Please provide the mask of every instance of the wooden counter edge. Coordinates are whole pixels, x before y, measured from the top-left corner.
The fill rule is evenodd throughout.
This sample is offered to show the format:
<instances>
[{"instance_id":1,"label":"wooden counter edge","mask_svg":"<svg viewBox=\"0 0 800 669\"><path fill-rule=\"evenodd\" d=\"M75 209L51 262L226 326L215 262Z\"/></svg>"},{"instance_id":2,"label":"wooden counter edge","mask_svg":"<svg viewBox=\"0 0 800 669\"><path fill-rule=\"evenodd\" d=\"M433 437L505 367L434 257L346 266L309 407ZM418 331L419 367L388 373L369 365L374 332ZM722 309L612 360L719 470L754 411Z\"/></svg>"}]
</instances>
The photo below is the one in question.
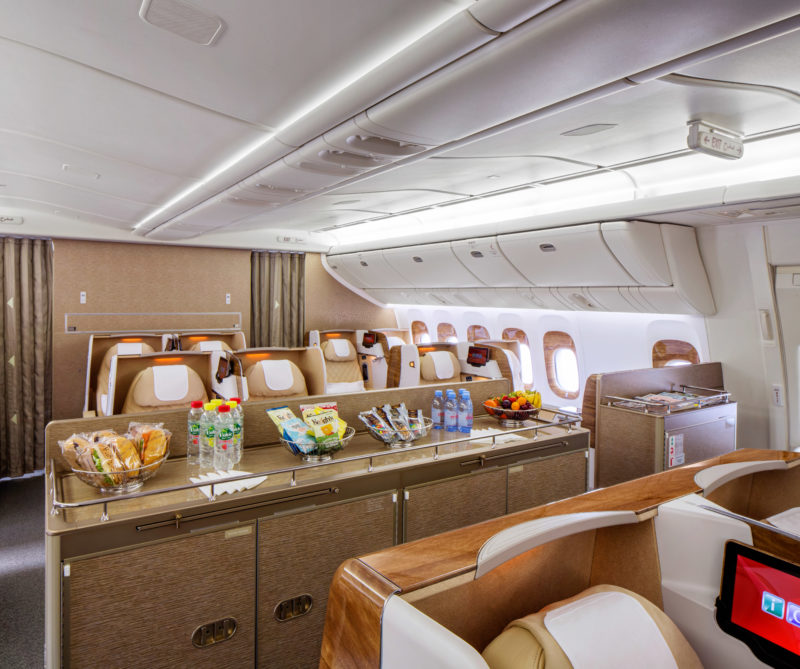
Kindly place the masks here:
<instances>
[{"instance_id":1,"label":"wooden counter edge","mask_svg":"<svg viewBox=\"0 0 800 669\"><path fill-rule=\"evenodd\" d=\"M576 512L608 510L631 510L639 514L649 511L668 501L700 490L693 480L699 470L718 464L758 460L774 460L800 461L800 453L752 449L741 449L701 462L644 477L498 518L435 536L395 546L360 558L364 564L389 581L396 584L401 592L406 593L474 569L478 552L485 541L498 532L516 524L541 517Z\"/></svg>"},{"instance_id":2,"label":"wooden counter edge","mask_svg":"<svg viewBox=\"0 0 800 669\"><path fill-rule=\"evenodd\" d=\"M346 561L339 566L333 579L328 598L325 623L325 631L321 652L320 669L359 669L369 666L380 666L381 652L381 619L384 605L389 597L400 589L355 557Z\"/></svg>"}]
</instances>

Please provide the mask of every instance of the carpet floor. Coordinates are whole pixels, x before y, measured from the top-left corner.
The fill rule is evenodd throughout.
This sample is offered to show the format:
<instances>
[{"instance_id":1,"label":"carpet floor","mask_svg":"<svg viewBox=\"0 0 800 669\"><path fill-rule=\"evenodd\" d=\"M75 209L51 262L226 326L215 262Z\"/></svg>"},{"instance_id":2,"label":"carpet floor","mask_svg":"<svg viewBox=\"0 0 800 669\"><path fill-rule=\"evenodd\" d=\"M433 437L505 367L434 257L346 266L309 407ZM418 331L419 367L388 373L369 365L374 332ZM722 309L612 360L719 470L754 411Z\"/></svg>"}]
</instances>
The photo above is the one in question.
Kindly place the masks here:
<instances>
[{"instance_id":1,"label":"carpet floor","mask_svg":"<svg viewBox=\"0 0 800 669\"><path fill-rule=\"evenodd\" d=\"M44 667L44 572L45 560L44 537L44 480L42 475L0 481L0 631L0 667L8 669Z\"/></svg>"}]
</instances>

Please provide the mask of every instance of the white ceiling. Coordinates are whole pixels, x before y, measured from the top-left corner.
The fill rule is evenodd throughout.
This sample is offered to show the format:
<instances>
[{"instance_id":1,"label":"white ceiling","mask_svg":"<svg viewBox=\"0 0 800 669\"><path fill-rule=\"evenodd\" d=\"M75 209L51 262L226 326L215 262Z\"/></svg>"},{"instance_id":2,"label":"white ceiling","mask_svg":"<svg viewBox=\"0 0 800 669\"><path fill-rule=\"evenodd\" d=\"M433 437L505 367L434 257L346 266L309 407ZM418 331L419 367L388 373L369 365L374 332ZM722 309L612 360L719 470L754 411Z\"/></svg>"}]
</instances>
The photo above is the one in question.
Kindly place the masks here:
<instances>
[{"instance_id":1,"label":"white ceiling","mask_svg":"<svg viewBox=\"0 0 800 669\"><path fill-rule=\"evenodd\" d=\"M518 0L284 0L258 1L171 0L219 17L225 26L212 46L202 46L141 20L139 0L0 1L0 216L24 216L24 225L0 228L0 234L38 234L112 239L320 250L340 242L351 246L371 219L406 213L529 185L541 196L547 183L612 168L643 197L659 168L633 167L636 162L686 155L687 121L700 118L742 134L747 145L776 130L800 131L800 22L793 31L691 64L679 62L664 71L694 78L677 81L633 75L658 63L792 17L800 8L791 0L767 0L733 10L722 0L707 0L697 17L689 0L667 3L643 0L636 4L652 33L631 40L639 52L627 54L624 42L597 48L597 73L558 68L558 63L592 61L577 38L630 27L612 14L622 0L569 0L501 36L479 26L467 11L483 18L497 8L530 12L531 3ZM415 100L436 99L432 80L446 90L450 68L410 85L453 58L458 66L455 91L466 90L466 111L453 122L488 130L472 138L457 135L395 165L341 177L309 173L314 189L280 205L230 199L229 187L270 165L274 173L318 155L323 133L334 143L357 132L408 141L412 132L379 125L415 118ZM496 73L504 46L510 44L517 74L486 90L507 91L508 99L462 83L479 66ZM526 66L523 34L550 38L551 72L540 58ZM418 114L444 138L449 128L444 106ZM611 124L604 133L564 137L563 132L593 124ZM709 173L727 162L705 156L692 159L693 168ZM613 93L589 100L579 97L592 86L614 85ZM534 87L542 87L543 110L527 101ZM686 28L678 40L668 26ZM572 90L579 98L560 103ZM724 22L714 11L726 6ZM598 17L608 17L609 26L598 25ZM298 232L287 242L286 230Z\"/></svg>"}]
</instances>

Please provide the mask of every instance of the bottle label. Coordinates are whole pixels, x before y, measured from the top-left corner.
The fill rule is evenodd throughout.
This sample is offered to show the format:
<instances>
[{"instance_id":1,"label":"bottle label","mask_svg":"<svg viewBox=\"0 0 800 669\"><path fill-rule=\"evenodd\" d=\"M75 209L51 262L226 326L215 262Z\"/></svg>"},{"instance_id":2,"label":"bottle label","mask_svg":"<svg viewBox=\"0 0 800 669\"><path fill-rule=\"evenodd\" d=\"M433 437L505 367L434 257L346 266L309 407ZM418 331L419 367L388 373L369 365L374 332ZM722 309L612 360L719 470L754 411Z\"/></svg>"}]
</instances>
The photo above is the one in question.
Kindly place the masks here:
<instances>
[{"instance_id":1,"label":"bottle label","mask_svg":"<svg viewBox=\"0 0 800 669\"><path fill-rule=\"evenodd\" d=\"M241 424L237 423L234 423L233 428L233 433L237 436L241 434L242 429Z\"/></svg>"},{"instance_id":2,"label":"bottle label","mask_svg":"<svg viewBox=\"0 0 800 669\"><path fill-rule=\"evenodd\" d=\"M225 441L230 441L233 437L234 433L232 429L227 427L223 427L220 431L219 435L219 439Z\"/></svg>"},{"instance_id":3,"label":"bottle label","mask_svg":"<svg viewBox=\"0 0 800 669\"><path fill-rule=\"evenodd\" d=\"M200 428L200 424L196 422L192 422L189 426L190 430L190 434L194 436L200 435L201 430Z\"/></svg>"}]
</instances>

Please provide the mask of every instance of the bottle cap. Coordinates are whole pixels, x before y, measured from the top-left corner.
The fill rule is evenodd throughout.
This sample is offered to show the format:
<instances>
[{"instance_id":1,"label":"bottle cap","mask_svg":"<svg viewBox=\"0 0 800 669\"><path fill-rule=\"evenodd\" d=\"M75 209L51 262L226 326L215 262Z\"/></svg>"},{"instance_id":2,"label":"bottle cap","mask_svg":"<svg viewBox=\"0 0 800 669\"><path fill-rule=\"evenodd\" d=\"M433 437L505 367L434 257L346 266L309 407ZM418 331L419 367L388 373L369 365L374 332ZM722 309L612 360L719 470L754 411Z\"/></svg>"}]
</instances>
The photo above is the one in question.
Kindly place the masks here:
<instances>
[{"instance_id":1,"label":"bottle cap","mask_svg":"<svg viewBox=\"0 0 800 669\"><path fill-rule=\"evenodd\" d=\"M232 401L234 401L238 404L241 404L242 402L241 398L237 397L233 397L229 399Z\"/></svg>"},{"instance_id":2,"label":"bottle cap","mask_svg":"<svg viewBox=\"0 0 800 669\"><path fill-rule=\"evenodd\" d=\"M222 404L218 407L217 411L220 413L224 413L229 412L231 408L228 404Z\"/></svg>"},{"instance_id":3,"label":"bottle cap","mask_svg":"<svg viewBox=\"0 0 800 669\"><path fill-rule=\"evenodd\" d=\"M442 396L442 394L443 394L441 390L436 390L435 392L435 396Z\"/></svg>"},{"instance_id":4,"label":"bottle cap","mask_svg":"<svg viewBox=\"0 0 800 669\"><path fill-rule=\"evenodd\" d=\"M207 402L203 407L205 411L212 411L215 409L215 405L211 402Z\"/></svg>"},{"instance_id":5,"label":"bottle cap","mask_svg":"<svg viewBox=\"0 0 800 669\"><path fill-rule=\"evenodd\" d=\"M202 401L196 400L198 401L192 401L191 403L191 407L192 409L203 408L204 405Z\"/></svg>"},{"instance_id":6,"label":"bottle cap","mask_svg":"<svg viewBox=\"0 0 800 669\"><path fill-rule=\"evenodd\" d=\"M238 407L238 403L234 400L229 400L229 401L225 403L231 409L236 408L237 405Z\"/></svg>"}]
</instances>

